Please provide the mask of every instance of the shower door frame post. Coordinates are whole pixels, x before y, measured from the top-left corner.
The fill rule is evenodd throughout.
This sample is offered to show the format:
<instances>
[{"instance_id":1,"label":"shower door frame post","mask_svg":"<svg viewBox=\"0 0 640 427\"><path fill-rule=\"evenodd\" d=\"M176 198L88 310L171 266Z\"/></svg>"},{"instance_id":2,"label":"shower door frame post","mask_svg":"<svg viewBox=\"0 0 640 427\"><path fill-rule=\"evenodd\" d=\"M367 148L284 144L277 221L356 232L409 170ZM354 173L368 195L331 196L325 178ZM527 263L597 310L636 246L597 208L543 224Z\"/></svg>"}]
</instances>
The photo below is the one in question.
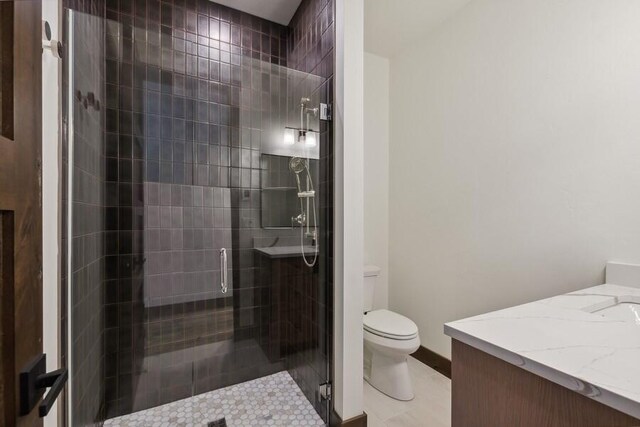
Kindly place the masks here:
<instances>
[{"instance_id":1,"label":"shower door frame post","mask_svg":"<svg viewBox=\"0 0 640 427\"><path fill-rule=\"evenodd\" d=\"M66 14L67 38L68 89L67 98L67 168L67 180L66 233L66 265L62 268L66 268L67 285L66 296L67 300L66 307L67 328L65 332L67 337L66 360L66 365L68 369L68 384L65 394L65 407L67 426L73 426L73 385L74 373L71 368L73 355L72 346L73 337L72 332L72 314L73 310L72 297L72 278L73 268L72 264L73 234L73 175L74 153L74 128L73 89L74 76L73 72L74 50L74 27L73 23L74 13L69 9Z\"/></svg>"},{"instance_id":2,"label":"shower door frame post","mask_svg":"<svg viewBox=\"0 0 640 427\"><path fill-rule=\"evenodd\" d=\"M335 137L334 156L335 160L334 175L335 183L334 206L334 370L333 409L342 420L363 419L363 388L362 383L363 361L363 347L352 343L363 343L362 306L362 297L364 255L363 204L364 191L363 182L364 151L363 122L364 91L362 78L364 71L364 0L335 0L335 98L333 116Z\"/></svg>"}]
</instances>

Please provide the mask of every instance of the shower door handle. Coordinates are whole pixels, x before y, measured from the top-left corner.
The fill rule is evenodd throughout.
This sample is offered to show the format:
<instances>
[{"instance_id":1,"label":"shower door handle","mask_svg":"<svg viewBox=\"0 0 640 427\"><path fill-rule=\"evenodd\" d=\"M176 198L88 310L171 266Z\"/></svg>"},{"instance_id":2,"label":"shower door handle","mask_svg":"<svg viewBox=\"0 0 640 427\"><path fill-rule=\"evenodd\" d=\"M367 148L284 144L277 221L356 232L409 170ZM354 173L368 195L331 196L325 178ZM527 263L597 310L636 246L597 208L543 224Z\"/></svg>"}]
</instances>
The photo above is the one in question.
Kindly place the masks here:
<instances>
[{"instance_id":1,"label":"shower door handle","mask_svg":"<svg viewBox=\"0 0 640 427\"><path fill-rule=\"evenodd\" d=\"M221 289L222 293L226 293L228 289L227 278L227 253L225 248L220 249L220 275Z\"/></svg>"}]
</instances>

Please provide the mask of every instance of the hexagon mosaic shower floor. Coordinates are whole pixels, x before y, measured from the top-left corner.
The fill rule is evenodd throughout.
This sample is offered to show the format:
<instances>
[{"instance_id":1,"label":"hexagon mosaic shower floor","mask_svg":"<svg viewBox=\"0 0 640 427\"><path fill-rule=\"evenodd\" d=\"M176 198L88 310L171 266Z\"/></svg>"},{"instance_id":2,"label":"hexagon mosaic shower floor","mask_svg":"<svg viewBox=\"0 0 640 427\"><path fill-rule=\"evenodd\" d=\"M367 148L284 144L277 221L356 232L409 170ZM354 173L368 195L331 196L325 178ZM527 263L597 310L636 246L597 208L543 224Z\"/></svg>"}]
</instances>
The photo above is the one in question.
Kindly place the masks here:
<instances>
[{"instance_id":1,"label":"hexagon mosaic shower floor","mask_svg":"<svg viewBox=\"0 0 640 427\"><path fill-rule=\"evenodd\" d=\"M224 418L228 427L245 426L270 426L279 427L302 426L324 426L324 423L287 371L283 371L276 374L205 393L189 398L119 417L107 420L103 426L132 427L143 427L206 426L212 422Z\"/></svg>"}]
</instances>

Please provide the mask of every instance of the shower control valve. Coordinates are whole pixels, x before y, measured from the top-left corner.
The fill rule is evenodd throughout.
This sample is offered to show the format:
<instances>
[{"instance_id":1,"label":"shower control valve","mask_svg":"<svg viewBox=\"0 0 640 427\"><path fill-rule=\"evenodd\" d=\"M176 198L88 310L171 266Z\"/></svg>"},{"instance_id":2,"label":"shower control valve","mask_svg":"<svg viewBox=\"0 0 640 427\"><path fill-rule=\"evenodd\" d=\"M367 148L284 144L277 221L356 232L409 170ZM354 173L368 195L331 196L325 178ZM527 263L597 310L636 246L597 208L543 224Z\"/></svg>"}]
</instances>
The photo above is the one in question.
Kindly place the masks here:
<instances>
[{"instance_id":1,"label":"shower control valve","mask_svg":"<svg viewBox=\"0 0 640 427\"><path fill-rule=\"evenodd\" d=\"M306 224L306 217L304 213L300 213L300 214L291 218L292 221L292 225L295 224L302 226Z\"/></svg>"}]
</instances>

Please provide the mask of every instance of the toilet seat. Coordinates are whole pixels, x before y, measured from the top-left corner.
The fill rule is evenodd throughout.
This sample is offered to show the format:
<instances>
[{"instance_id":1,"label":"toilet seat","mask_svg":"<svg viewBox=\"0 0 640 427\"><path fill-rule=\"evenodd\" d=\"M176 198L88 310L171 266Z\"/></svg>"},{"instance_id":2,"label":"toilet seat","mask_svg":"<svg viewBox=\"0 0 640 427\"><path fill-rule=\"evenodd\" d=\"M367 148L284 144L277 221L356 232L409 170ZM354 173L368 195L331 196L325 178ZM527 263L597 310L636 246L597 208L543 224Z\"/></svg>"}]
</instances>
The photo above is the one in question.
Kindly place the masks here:
<instances>
[{"instance_id":1,"label":"toilet seat","mask_svg":"<svg viewBox=\"0 0 640 427\"><path fill-rule=\"evenodd\" d=\"M368 312L363 316L363 322L364 330L374 335L395 340L412 340L418 336L418 329L416 324L411 320L404 316L385 309L381 309Z\"/></svg>"}]
</instances>

